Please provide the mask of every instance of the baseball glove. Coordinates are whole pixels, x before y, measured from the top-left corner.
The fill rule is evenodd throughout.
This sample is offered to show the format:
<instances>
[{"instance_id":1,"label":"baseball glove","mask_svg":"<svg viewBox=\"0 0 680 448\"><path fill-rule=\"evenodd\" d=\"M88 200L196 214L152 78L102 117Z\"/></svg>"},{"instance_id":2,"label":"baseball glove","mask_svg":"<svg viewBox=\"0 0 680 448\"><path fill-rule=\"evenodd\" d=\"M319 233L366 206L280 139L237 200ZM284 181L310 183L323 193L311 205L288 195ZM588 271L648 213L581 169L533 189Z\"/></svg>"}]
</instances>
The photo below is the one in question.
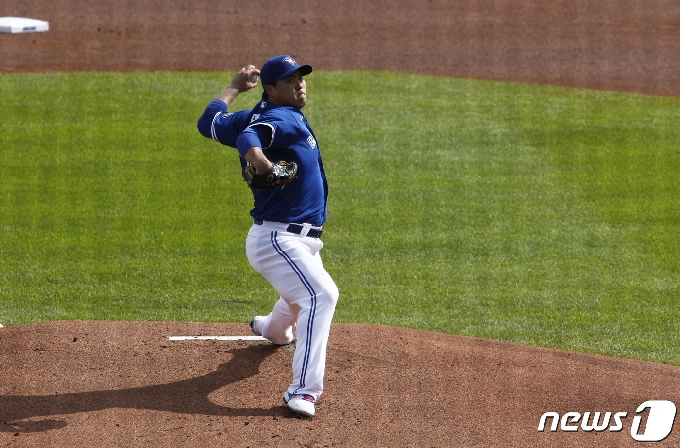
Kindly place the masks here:
<instances>
[{"instance_id":1,"label":"baseball glove","mask_svg":"<svg viewBox=\"0 0 680 448\"><path fill-rule=\"evenodd\" d=\"M250 188L257 189L274 189L281 185L282 188L296 177L297 169L297 164L294 162L287 162L282 160L272 164L271 168L267 173L261 174L257 174L254 166L244 166L242 174L244 179Z\"/></svg>"}]
</instances>

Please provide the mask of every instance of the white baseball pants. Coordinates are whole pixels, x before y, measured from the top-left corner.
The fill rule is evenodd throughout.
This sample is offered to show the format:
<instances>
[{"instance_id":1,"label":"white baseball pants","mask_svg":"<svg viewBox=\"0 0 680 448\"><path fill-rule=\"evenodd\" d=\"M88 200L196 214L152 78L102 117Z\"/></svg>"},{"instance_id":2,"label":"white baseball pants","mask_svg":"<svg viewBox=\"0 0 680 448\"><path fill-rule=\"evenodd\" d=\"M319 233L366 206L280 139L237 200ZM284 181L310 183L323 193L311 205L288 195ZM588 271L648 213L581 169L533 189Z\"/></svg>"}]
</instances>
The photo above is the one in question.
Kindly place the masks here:
<instances>
[{"instance_id":1,"label":"white baseball pants","mask_svg":"<svg viewBox=\"0 0 680 448\"><path fill-rule=\"evenodd\" d=\"M286 231L288 224L269 222L265 221L262 225L255 224L251 227L246 242L246 251L249 261L255 270L268 280L280 296L272 311L259 325L263 337L276 344L285 344L291 342L292 328L294 324L297 341L292 364L293 378L288 390L291 394L308 394L317 399L322 394L326 360L326 351L331 324L339 294L338 290L334 282L323 266L319 252L324 245L320 239L300 236Z\"/></svg>"}]
</instances>

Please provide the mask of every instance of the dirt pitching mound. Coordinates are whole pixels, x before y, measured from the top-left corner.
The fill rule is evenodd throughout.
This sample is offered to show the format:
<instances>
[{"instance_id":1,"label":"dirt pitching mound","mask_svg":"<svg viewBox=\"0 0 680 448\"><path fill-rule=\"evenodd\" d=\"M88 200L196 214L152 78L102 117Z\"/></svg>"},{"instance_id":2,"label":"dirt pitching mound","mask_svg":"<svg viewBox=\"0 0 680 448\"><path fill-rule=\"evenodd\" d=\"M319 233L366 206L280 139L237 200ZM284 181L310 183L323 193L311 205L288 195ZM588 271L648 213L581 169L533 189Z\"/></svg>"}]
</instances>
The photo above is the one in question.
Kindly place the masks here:
<instances>
[{"instance_id":1,"label":"dirt pitching mound","mask_svg":"<svg viewBox=\"0 0 680 448\"><path fill-rule=\"evenodd\" d=\"M138 446L186 447L219 446L253 447L308 446L555 446L636 446L629 432L638 405L653 398L679 402L680 367L544 349L479 339L379 326L334 324L329 345L326 386L314 419L296 418L282 403L281 396L290 379L291 347L277 348L264 341L170 341L169 336L210 335L252 335L247 324L80 322L48 322L0 329L0 445L45 447ZM546 412L627 412L622 431L537 431L541 416ZM675 447L680 441L680 435L672 433L662 444Z\"/></svg>"}]
</instances>

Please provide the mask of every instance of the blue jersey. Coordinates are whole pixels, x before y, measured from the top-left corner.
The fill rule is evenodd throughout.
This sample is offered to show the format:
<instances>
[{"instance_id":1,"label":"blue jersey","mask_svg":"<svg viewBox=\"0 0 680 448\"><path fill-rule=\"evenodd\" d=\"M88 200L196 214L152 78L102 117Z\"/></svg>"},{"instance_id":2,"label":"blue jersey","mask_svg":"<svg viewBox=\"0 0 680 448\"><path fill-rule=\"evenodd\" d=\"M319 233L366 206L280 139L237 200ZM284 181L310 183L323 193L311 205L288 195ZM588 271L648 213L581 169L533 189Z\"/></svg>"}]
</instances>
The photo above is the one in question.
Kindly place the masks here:
<instances>
[{"instance_id":1,"label":"blue jersey","mask_svg":"<svg viewBox=\"0 0 680 448\"><path fill-rule=\"evenodd\" d=\"M305 223L320 227L325 223L327 206L328 186L316 137L301 111L295 107L275 105L263 100L259 102L253 110L229 113L226 103L215 99L208 106L198 122L198 128L202 135L239 150L242 168L248 163L242 157L250 147L256 146L261 148L267 158L274 162L281 160L298 163L297 178L284 186L271 190L253 189L254 207L251 211L251 215L254 219L287 223Z\"/></svg>"},{"instance_id":2,"label":"blue jersey","mask_svg":"<svg viewBox=\"0 0 680 448\"><path fill-rule=\"evenodd\" d=\"M198 129L201 134L208 138L212 138L217 142L230 147L236 148L236 140L242 131L246 128L250 121L250 111L241 111L229 114L227 104L219 100L213 100L207 107L198 121Z\"/></svg>"}]
</instances>

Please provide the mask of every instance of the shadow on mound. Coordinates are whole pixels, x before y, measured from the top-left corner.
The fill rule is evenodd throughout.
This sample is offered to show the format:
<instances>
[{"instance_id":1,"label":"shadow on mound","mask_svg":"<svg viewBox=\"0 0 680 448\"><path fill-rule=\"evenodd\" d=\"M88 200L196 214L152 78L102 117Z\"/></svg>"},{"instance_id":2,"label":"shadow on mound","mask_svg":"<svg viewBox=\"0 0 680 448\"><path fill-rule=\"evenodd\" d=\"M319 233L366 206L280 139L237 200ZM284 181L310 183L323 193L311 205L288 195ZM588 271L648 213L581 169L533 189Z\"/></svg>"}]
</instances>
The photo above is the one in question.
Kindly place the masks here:
<instances>
[{"instance_id":1,"label":"shadow on mound","mask_svg":"<svg viewBox=\"0 0 680 448\"><path fill-rule=\"evenodd\" d=\"M273 408L231 408L218 405L208 399L209 394L227 385L257 375L261 362L276 351L276 347L268 345L255 345L247 347L228 350L234 355L230 361L219 366L217 370L202 376L164 384L118 390L109 390L37 396L31 395L0 395L0 422L7 422L0 426L0 431L9 432L31 432L62 428L67 423L59 420L48 420L25 422L20 421L38 417L89 412L115 408L139 409L220 416L273 416Z\"/></svg>"}]
</instances>

